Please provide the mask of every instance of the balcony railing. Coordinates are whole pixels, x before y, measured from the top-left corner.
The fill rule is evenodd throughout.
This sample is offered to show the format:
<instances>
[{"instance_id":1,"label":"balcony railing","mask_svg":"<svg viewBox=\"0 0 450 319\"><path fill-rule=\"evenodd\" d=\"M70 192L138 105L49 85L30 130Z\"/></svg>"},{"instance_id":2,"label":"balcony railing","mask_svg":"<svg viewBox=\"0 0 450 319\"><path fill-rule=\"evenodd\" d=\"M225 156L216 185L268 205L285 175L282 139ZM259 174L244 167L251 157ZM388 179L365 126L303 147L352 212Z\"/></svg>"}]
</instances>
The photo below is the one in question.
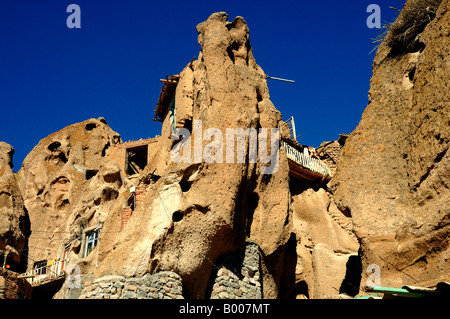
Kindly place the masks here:
<instances>
[{"instance_id":1,"label":"balcony railing","mask_svg":"<svg viewBox=\"0 0 450 319\"><path fill-rule=\"evenodd\" d=\"M319 175L325 178L329 177L331 173L329 166L320 160L321 159L311 157L308 152L306 154L295 147L286 142L287 141L282 140L281 142L285 149L287 154L287 158L291 161L295 163L305 170L310 172L315 175Z\"/></svg>"},{"instance_id":2,"label":"balcony railing","mask_svg":"<svg viewBox=\"0 0 450 319\"><path fill-rule=\"evenodd\" d=\"M39 267L32 270L23 274L19 275L19 278L24 278L33 286L38 286L53 280L59 279L65 276L65 270L67 266L68 259L61 259L59 258L50 262L45 266Z\"/></svg>"}]
</instances>

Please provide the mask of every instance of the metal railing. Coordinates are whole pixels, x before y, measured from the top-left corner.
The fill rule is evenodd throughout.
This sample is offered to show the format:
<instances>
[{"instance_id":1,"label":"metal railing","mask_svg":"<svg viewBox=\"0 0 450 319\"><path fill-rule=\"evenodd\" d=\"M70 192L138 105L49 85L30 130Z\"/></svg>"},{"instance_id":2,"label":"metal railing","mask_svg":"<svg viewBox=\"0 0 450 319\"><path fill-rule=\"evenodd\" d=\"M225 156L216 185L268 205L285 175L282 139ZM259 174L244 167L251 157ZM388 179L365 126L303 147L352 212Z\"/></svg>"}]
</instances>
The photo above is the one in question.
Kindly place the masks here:
<instances>
[{"instance_id":1,"label":"metal railing","mask_svg":"<svg viewBox=\"0 0 450 319\"><path fill-rule=\"evenodd\" d=\"M330 175L331 173L329 166L323 162L319 159L311 157L309 154L307 155L303 153L297 149L286 142L282 140L282 143L286 151L288 159L289 159L309 170L314 173L319 174L326 177Z\"/></svg>"},{"instance_id":2,"label":"metal railing","mask_svg":"<svg viewBox=\"0 0 450 319\"><path fill-rule=\"evenodd\" d=\"M68 263L68 259L62 259L58 258L52 262L50 262L45 266L39 267L34 269L19 276L20 278L24 278L33 286L37 286L42 284L46 282L61 278L61 277L65 276L65 270Z\"/></svg>"},{"instance_id":3,"label":"metal railing","mask_svg":"<svg viewBox=\"0 0 450 319\"><path fill-rule=\"evenodd\" d=\"M286 123L289 129L289 134L290 132L291 139L296 140L297 140L296 130L294 118L292 115L288 120L283 123Z\"/></svg>"}]
</instances>

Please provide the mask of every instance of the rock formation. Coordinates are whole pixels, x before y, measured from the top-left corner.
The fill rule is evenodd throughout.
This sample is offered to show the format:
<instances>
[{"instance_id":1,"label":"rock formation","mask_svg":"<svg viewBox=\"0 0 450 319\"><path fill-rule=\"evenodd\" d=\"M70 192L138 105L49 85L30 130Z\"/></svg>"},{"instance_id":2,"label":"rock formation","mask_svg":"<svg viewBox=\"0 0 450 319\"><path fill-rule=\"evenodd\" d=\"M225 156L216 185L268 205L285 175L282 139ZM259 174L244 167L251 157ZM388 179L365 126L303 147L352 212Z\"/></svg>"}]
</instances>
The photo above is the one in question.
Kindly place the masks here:
<instances>
[{"instance_id":1,"label":"rock formation","mask_svg":"<svg viewBox=\"0 0 450 319\"><path fill-rule=\"evenodd\" d=\"M290 151L309 152L307 148L291 138L280 113L271 102L264 72L257 64L249 40L249 28L241 16L229 22L226 12L215 13L197 26L200 54L178 74L165 79L154 119L162 122L161 135L151 139L123 142L103 118L87 120L67 127L41 140L26 158L17 175L11 169L12 146L0 142L0 250L8 253L8 260L18 273L27 270L34 283L49 275L61 281L44 295L56 298L143 298L351 298L362 292L368 275L365 271L370 263L381 266L381 284L396 287L446 279L448 275L449 189L449 103L448 99L449 67L449 2L433 0L424 14L423 1L410 0L377 51L369 96L370 102L357 128L350 136L342 135L337 141L325 142L316 151L315 157ZM296 155L299 161L326 165L326 173L303 179L308 168L294 176L292 169ZM414 9L429 18L429 22L407 29ZM277 132L282 140L279 150L273 147L278 140ZM45 292L34 285L34 295Z\"/></svg>"},{"instance_id":2,"label":"rock formation","mask_svg":"<svg viewBox=\"0 0 450 319\"><path fill-rule=\"evenodd\" d=\"M12 159L14 152L14 148L6 143L0 141L0 251L2 254L0 257L0 267L8 265L15 271L24 271L23 267L27 262L26 257L23 253L27 243L25 229L29 228L28 217L24 209L23 202L17 183L16 175L13 171Z\"/></svg>"},{"instance_id":3,"label":"rock formation","mask_svg":"<svg viewBox=\"0 0 450 319\"><path fill-rule=\"evenodd\" d=\"M86 229L97 226L99 222L105 220L105 215L98 214L103 210L108 211L113 209L124 181L117 165L107 160L105 156L108 147L121 141L119 135L111 130L104 118L89 120L69 126L41 140L25 159L19 172L19 185L25 206L28 212L31 226L31 233L28 239L30 244L28 252L28 270L32 269L35 263L43 260L50 261L60 256L66 246L71 245L71 250L78 252L81 239Z\"/></svg>"},{"instance_id":4,"label":"rock formation","mask_svg":"<svg viewBox=\"0 0 450 319\"><path fill-rule=\"evenodd\" d=\"M356 234L361 244L363 260L363 285L370 274L365 271L370 263L381 266L381 281L382 285L400 287L405 284L427 284L447 278L450 271L449 254L450 160L449 150L450 130L450 104L449 100L450 66L449 44L450 18L449 1L420 1L410 0L406 5L379 48L374 61L368 105L357 128L349 137L342 151L342 156L332 186L338 207L352 218Z\"/></svg>"},{"instance_id":5,"label":"rock formation","mask_svg":"<svg viewBox=\"0 0 450 319\"><path fill-rule=\"evenodd\" d=\"M287 160L280 160L278 173L265 177L260 174L260 163L206 163L174 163L169 154L174 142L171 138L169 115L163 123L159 153L155 159L149 163L146 172L160 171L161 178L149 187L143 203L137 207L132 219L116 241L112 250L99 256L99 269L98 273L102 275L108 272L132 276L163 270L172 270L183 278L186 296L193 298L204 298L214 264L220 256L244 248L246 238L254 240L262 249L267 260L281 253L290 235L290 220ZM210 128L222 131L224 136L211 136L211 139L225 138L226 128L277 128L282 116L270 101L264 73L254 60L248 38L248 28L243 18L239 17L228 23L226 13L217 13L197 26L201 50L198 60L190 64L180 73L175 97L177 127L202 120L202 127L198 130L192 126L193 140L203 136L202 150L209 144L205 135ZM268 262L264 264L263 279L267 288L265 297L277 297L279 282L283 272L283 264ZM249 149L247 140L245 148Z\"/></svg>"}]
</instances>

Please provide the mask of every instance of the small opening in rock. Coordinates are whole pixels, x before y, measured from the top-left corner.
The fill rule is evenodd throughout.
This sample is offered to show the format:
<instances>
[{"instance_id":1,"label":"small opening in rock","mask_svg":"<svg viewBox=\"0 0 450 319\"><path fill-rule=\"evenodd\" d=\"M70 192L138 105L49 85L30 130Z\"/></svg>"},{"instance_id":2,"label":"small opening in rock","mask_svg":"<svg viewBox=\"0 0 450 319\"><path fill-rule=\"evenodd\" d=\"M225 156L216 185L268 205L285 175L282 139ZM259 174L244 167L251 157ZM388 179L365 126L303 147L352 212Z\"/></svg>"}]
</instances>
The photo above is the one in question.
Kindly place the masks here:
<instances>
[{"instance_id":1,"label":"small opening in rock","mask_svg":"<svg viewBox=\"0 0 450 319\"><path fill-rule=\"evenodd\" d=\"M192 183L193 182L183 180L181 182L180 180L180 184L179 182L181 188L183 192L188 192L190 190Z\"/></svg>"},{"instance_id":2,"label":"small opening in rock","mask_svg":"<svg viewBox=\"0 0 450 319\"><path fill-rule=\"evenodd\" d=\"M109 201L117 199L119 194L116 190L107 188L109 189L103 189L103 194L106 201Z\"/></svg>"},{"instance_id":3,"label":"small opening in rock","mask_svg":"<svg viewBox=\"0 0 450 319\"><path fill-rule=\"evenodd\" d=\"M98 126L94 123L88 123L87 125L86 123L85 129L88 131L90 131L96 128Z\"/></svg>"},{"instance_id":4,"label":"small opening in rock","mask_svg":"<svg viewBox=\"0 0 450 319\"><path fill-rule=\"evenodd\" d=\"M181 211L175 211L172 216L174 222L180 222L183 218L184 216Z\"/></svg>"},{"instance_id":5,"label":"small opening in rock","mask_svg":"<svg viewBox=\"0 0 450 319\"><path fill-rule=\"evenodd\" d=\"M58 156L59 158L63 163L67 163L68 161L68 160L64 153L61 152Z\"/></svg>"},{"instance_id":6,"label":"small opening in rock","mask_svg":"<svg viewBox=\"0 0 450 319\"><path fill-rule=\"evenodd\" d=\"M255 210L258 206L259 202L259 195L256 193L252 193L249 198L248 203L248 215L246 229L246 233L248 237L250 237L251 227Z\"/></svg>"},{"instance_id":7,"label":"small opening in rock","mask_svg":"<svg viewBox=\"0 0 450 319\"><path fill-rule=\"evenodd\" d=\"M239 44L237 42L233 42L233 44L232 44L227 48L227 52L230 59L231 59L234 65L235 62L235 57L233 51L233 50L237 51L239 48Z\"/></svg>"},{"instance_id":8,"label":"small opening in rock","mask_svg":"<svg viewBox=\"0 0 450 319\"><path fill-rule=\"evenodd\" d=\"M88 180L95 176L96 176L96 175L98 172L98 170L86 170L86 180Z\"/></svg>"},{"instance_id":9,"label":"small opening in rock","mask_svg":"<svg viewBox=\"0 0 450 319\"><path fill-rule=\"evenodd\" d=\"M37 196L41 195L43 192L42 188L41 190L38 191Z\"/></svg>"},{"instance_id":10,"label":"small opening in rock","mask_svg":"<svg viewBox=\"0 0 450 319\"><path fill-rule=\"evenodd\" d=\"M350 208L346 207L342 208L339 208L339 209L343 214L345 216L350 218L352 217Z\"/></svg>"},{"instance_id":11,"label":"small opening in rock","mask_svg":"<svg viewBox=\"0 0 450 319\"><path fill-rule=\"evenodd\" d=\"M434 136L436 140L440 141L441 139L441 134L439 133L437 134L434 135Z\"/></svg>"},{"instance_id":12,"label":"small opening in rock","mask_svg":"<svg viewBox=\"0 0 450 319\"><path fill-rule=\"evenodd\" d=\"M408 51L409 53L413 53L421 51L425 48L426 45L423 42L419 41L415 41L410 47Z\"/></svg>"},{"instance_id":13,"label":"small opening in rock","mask_svg":"<svg viewBox=\"0 0 450 319\"><path fill-rule=\"evenodd\" d=\"M263 98L258 88L256 89L257 101L260 102L264 99Z\"/></svg>"},{"instance_id":14,"label":"small opening in rock","mask_svg":"<svg viewBox=\"0 0 450 319\"><path fill-rule=\"evenodd\" d=\"M102 157L105 157L107 149L110 147L110 143L108 141L107 143L104 147L102 151Z\"/></svg>"},{"instance_id":15,"label":"small opening in rock","mask_svg":"<svg viewBox=\"0 0 450 319\"><path fill-rule=\"evenodd\" d=\"M152 173L150 174L149 174L141 181L146 185L148 185L152 183L152 182L155 183L159 180L160 176Z\"/></svg>"},{"instance_id":16,"label":"small opening in rock","mask_svg":"<svg viewBox=\"0 0 450 319\"><path fill-rule=\"evenodd\" d=\"M192 134L192 120L190 119L186 119L184 124L184 128L185 128L191 132Z\"/></svg>"},{"instance_id":17,"label":"small opening in rock","mask_svg":"<svg viewBox=\"0 0 450 319\"><path fill-rule=\"evenodd\" d=\"M428 263L426 258L427 257L423 256L416 260L416 263L421 262L425 263L426 265Z\"/></svg>"},{"instance_id":18,"label":"small opening in rock","mask_svg":"<svg viewBox=\"0 0 450 319\"><path fill-rule=\"evenodd\" d=\"M48 146L48 149L53 152L54 151L61 146L61 143L59 142L54 142L52 143Z\"/></svg>"},{"instance_id":19,"label":"small opening in rock","mask_svg":"<svg viewBox=\"0 0 450 319\"><path fill-rule=\"evenodd\" d=\"M408 74L409 80L412 82L413 81L416 69L415 66Z\"/></svg>"},{"instance_id":20,"label":"small opening in rock","mask_svg":"<svg viewBox=\"0 0 450 319\"><path fill-rule=\"evenodd\" d=\"M295 286L295 296L302 295L306 297L307 298L309 298L309 291L308 286L306 282L307 281L299 281Z\"/></svg>"},{"instance_id":21,"label":"small opening in rock","mask_svg":"<svg viewBox=\"0 0 450 319\"><path fill-rule=\"evenodd\" d=\"M359 288L362 276L362 262L360 257L355 255L351 255L348 259L346 266L346 272L345 277L340 287L339 292L346 294L353 297L359 293Z\"/></svg>"},{"instance_id":22,"label":"small opening in rock","mask_svg":"<svg viewBox=\"0 0 450 319\"><path fill-rule=\"evenodd\" d=\"M65 205L69 205L70 203L68 199L64 199L62 202L63 207Z\"/></svg>"}]
</instances>

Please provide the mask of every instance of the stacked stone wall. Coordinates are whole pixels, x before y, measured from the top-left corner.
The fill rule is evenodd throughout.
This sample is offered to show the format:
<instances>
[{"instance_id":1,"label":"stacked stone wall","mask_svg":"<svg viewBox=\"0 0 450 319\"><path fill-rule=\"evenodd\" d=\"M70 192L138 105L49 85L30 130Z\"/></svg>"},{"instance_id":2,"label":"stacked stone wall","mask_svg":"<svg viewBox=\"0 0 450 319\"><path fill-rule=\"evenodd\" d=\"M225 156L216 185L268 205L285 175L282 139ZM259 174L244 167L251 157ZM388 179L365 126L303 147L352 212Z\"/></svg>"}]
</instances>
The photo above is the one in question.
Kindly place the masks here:
<instances>
[{"instance_id":1,"label":"stacked stone wall","mask_svg":"<svg viewBox=\"0 0 450 319\"><path fill-rule=\"evenodd\" d=\"M173 272L164 271L153 274L147 274L141 277L134 277L128 278L121 276L114 275L102 277L86 283L80 295L79 299L183 299L182 290L182 280L180 276Z\"/></svg>"},{"instance_id":2,"label":"stacked stone wall","mask_svg":"<svg viewBox=\"0 0 450 319\"><path fill-rule=\"evenodd\" d=\"M0 268L0 299L30 299L32 295L32 288L30 284L23 278L19 278L17 273L10 271L6 269Z\"/></svg>"},{"instance_id":3,"label":"stacked stone wall","mask_svg":"<svg viewBox=\"0 0 450 319\"><path fill-rule=\"evenodd\" d=\"M220 268L219 268L212 288L211 299L262 299L261 275L260 266L260 253L259 246L253 243L247 243L244 252L237 252L223 257Z\"/></svg>"}]
</instances>

